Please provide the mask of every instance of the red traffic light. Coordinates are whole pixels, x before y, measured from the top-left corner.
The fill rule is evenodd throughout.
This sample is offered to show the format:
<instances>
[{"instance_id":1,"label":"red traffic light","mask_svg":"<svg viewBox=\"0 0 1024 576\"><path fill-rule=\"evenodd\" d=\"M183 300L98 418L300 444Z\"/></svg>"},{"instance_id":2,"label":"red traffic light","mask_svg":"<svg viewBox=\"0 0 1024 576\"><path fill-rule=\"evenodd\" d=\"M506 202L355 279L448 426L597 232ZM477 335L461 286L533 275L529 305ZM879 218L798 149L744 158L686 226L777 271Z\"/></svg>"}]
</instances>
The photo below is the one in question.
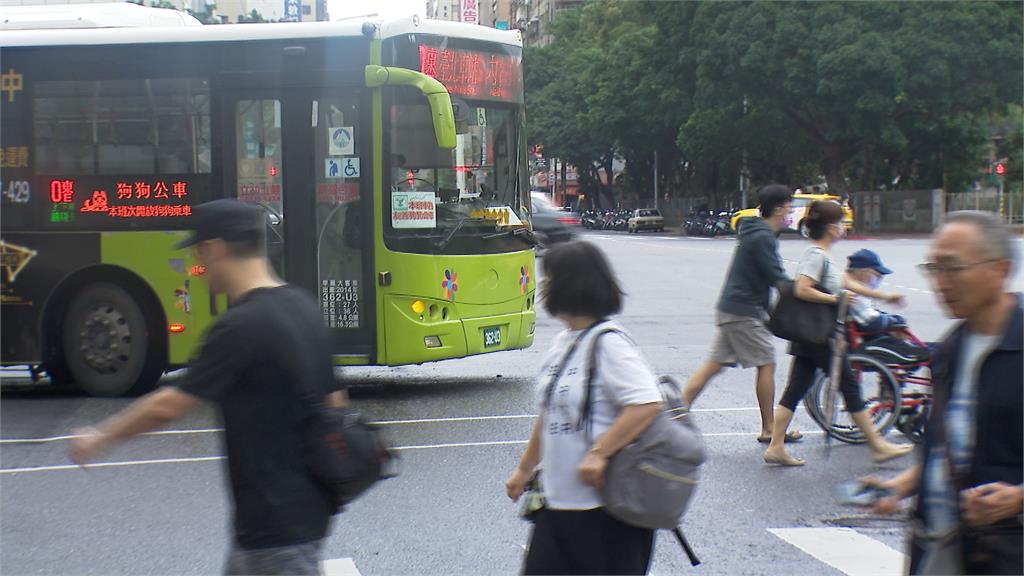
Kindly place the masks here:
<instances>
[{"instance_id":1,"label":"red traffic light","mask_svg":"<svg viewBox=\"0 0 1024 576\"><path fill-rule=\"evenodd\" d=\"M1005 164L1003 163L997 163L995 166L995 173L998 175L1004 175L1006 171Z\"/></svg>"}]
</instances>

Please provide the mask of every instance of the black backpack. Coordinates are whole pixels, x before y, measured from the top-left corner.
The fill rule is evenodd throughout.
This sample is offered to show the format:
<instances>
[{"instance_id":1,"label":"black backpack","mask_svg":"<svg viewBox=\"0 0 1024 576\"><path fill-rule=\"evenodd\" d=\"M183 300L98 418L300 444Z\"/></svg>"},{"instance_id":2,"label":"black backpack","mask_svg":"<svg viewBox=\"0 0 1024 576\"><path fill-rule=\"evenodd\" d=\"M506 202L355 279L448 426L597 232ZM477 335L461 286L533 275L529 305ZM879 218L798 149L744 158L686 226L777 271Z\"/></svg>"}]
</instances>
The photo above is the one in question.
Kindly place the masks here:
<instances>
[{"instance_id":1,"label":"black backpack","mask_svg":"<svg viewBox=\"0 0 1024 576\"><path fill-rule=\"evenodd\" d=\"M314 410L307 423L304 444L304 458L313 478L331 494L336 514L380 480L397 476L394 470L398 455L385 440L379 427L367 420L361 413L350 407L333 408L321 405Z\"/></svg>"}]
</instances>

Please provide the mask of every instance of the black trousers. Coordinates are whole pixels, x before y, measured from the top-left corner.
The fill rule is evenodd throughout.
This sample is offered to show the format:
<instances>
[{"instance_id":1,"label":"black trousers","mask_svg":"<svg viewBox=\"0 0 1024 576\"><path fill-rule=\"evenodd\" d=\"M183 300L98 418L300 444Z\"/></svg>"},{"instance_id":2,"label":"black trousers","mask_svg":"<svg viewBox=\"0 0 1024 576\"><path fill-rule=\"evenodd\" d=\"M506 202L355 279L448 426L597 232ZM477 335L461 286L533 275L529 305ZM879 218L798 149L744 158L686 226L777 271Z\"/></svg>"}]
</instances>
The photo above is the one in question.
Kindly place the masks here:
<instances>
[{"instance_id":1,"label":"black trousers","mask_svg":"<svg viewBox=\"0 0 1024 576\"><path fill-rule=\"evenodd\" d=\"M813 385L817 368L828 373L830 360L826 349L825 354L817 354L806 356L793 356L789 380L778 404L794 412L798 403L802 400ZM840 391L843 396L847 411L851 413L859 412L865 409L859 383L848 361L844 359L842 377L840 383Z\"/></svg>"},{"instance_id":2,"label":"black trousers","mask_svg":"<svg viewBox=\"0 0 1024 576\"><path fill-rule=\"evenodd\" d=\"M565 575L576 574L599 575L644 575L648 572L654 543L654 531L625 524L606 513L603 508L582 511L540 510L537 515L523 569L524 575Z\"/></svg>"}]
</instances>

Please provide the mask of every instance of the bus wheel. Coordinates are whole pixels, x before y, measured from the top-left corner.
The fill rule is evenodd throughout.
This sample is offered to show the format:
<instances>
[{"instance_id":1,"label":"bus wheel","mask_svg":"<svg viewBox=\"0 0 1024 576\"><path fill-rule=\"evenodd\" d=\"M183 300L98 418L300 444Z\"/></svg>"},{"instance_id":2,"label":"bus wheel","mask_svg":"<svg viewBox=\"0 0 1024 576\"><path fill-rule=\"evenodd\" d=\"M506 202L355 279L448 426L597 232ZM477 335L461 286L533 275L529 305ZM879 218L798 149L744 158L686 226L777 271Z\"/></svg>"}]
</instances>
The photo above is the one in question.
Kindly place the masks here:
<instances>
[{"instance_id":1,"label":"bus wheel","mask_svg":"<svg viewBox=\"0 0 1024 576\"><path fill-rule=\"evenodd\" d=\"M160 354L151 350L151 338L144 313L130 293L113 284L99 283L85 287L71 303L64 321L63 340L66 364L73 379L86 393L97 396L118 396L143 392L155 385L163 371L162 363L154 359Z\"/></svg>"}]
</instances>

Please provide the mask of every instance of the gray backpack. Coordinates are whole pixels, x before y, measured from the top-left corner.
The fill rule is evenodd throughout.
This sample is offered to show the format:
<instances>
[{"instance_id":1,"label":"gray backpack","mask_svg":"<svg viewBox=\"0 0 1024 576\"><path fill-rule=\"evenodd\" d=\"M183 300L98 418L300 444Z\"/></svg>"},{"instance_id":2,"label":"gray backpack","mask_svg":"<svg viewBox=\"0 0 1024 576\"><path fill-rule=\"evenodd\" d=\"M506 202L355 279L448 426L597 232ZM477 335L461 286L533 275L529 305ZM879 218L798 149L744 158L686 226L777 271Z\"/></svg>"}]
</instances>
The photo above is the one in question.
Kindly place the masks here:
<instances>
[{"instance_id":1,"label":"gray backpack","mask_svg":"<svg viewBox=\"0 0 1024 576\"><path fill-rule=\"evenodd\" d=\"M644 528L672 530L694 564L698 563L678 528L696 487L700 468L706 458L703 439L682 399L681 386L670 377L664 376L658 381L665 409L635 441L621 450L610 460L601 494L605 509L612 516L628 524ZM595 334L589 360L581 424L586 427L588 439L591 433L592 388L596 378L599 338L605 334L619 331L615 329L605 329Z\"/></svg>"}]
</instances>

